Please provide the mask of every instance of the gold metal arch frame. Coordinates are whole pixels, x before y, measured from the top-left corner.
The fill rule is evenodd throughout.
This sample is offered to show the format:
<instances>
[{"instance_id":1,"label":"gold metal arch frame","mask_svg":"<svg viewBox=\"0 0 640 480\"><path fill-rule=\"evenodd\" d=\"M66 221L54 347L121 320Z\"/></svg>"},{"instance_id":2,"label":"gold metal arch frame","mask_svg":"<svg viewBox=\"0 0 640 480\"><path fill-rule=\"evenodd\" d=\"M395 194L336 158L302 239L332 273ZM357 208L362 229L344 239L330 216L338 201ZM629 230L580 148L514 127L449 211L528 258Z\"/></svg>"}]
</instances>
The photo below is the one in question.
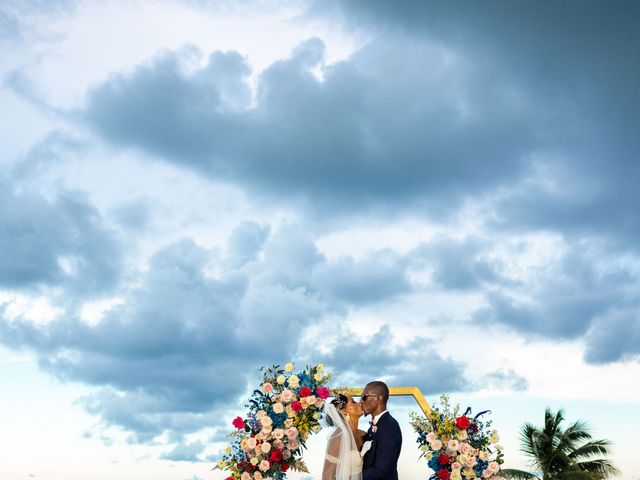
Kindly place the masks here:
<instances>
[{"instance_id":1,"label":"gold metal arch frame","mask_svg":"<svg viewBox=\"0 0 640 480\"><path fill-rule=\"evenodd\" d=\"M412 396L418 404L426 416L432 411L428 403L418 387L414 386L408 387L390 387L389 390L390 396ZM364 388L356 388L346 387L344 388L337 388L332 390L333 395L334 394L342 393L354 397L360 397Z\"/></svg>"}]
</instances>

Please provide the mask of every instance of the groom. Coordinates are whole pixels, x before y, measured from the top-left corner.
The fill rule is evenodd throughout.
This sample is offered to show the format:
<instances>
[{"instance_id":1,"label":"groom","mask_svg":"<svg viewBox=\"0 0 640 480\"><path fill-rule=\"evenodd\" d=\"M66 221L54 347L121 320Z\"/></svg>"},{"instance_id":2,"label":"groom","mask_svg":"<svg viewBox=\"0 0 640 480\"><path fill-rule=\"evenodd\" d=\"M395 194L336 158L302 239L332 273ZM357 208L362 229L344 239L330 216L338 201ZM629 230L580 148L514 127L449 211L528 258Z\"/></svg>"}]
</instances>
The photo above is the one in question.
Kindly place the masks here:
<instances>
[{"instance_id":1,"label":"groom","mask_svg":"<svg viewBox=\"0 0 640 480\"><path fill-rule=\"evenodd\" d=\"M365 441L361 451L363 456L363 480L398 480L397 464L401 449L402 439L400 428L397 421L393 418L387 410L387 403L389 396L389 390L386 384L380 381L374 381L366 385L361 396L360 404L365 415L371 415L372 420L371 425L364 439Z\"/></svg>"}]
</instances>

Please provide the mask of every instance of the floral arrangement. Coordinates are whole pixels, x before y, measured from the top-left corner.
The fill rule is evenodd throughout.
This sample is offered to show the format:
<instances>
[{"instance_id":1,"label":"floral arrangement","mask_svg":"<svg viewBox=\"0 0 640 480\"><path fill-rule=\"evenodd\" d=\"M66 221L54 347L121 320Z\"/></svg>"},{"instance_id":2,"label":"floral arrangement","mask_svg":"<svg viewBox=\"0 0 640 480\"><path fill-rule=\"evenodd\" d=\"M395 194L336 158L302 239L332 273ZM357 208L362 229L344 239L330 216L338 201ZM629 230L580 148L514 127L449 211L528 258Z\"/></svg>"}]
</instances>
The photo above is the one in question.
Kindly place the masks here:
<instances>
[{"instance_id":1,"label":"floral arrangement","mask_svg":"<svg viewBox=\"0 0 640 480\"><path fill-rule=\"evenodd\" d=\"M289 469L309 473L302 459L302 452L305 447L305 442L311 434L321 430L320 421L324 407L324 403L331 391L325 386L332 376L325 373L323 364L308 366L300 372L294 373L294 364L288 363L282 368L278 365L268 368L262 367L263 379L261 386L254 391L247 405L248 411L245 417L238 416L232 423L236 430L228 436L233 439L215 468L229 471L231 475L225 480L284 480Z\"/></svg>"},{"instance_id":2,"label":"floral arrangement","mask_svg":"<svg viewBox=\"0 0 640 480\"><path fill-rule=\"evenodd\" d=\"M452 410L447 395L442 395L440 407L435 408L425 417L411 413L411 424L418 435L417 441L420 445L421 457L426 457L429 467L435 472L429 480L461 480L490 479L499 473L503 459L502 447L498 444L499 438L497 430L491 430L491 420L483 421L479 418L490 411L483 411L472 417L470 407L461 415L459 404Z\"/></svg>"}]
</instances>

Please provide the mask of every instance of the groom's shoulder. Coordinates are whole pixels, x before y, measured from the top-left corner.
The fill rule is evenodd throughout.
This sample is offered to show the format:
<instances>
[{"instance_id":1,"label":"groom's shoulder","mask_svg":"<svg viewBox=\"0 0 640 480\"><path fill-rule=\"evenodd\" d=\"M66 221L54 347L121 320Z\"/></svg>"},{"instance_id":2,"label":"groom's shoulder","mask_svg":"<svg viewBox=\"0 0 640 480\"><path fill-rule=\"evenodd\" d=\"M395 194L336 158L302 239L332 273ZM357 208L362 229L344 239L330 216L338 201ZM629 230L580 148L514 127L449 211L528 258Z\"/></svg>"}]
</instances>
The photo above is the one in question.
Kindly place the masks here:
<instances>
[{"instance_id":1,"label":"groom's shoulder","mask_svg":"<svg viewBox=\"0 0 640 480\"><path fill-rule=\"evenodd\" d=\"M385 418L385 423L387 423L391 425L393 425L399 428L399 424L395 418L390 414L392 413L387 412L384 416L383 418Z\"/></svg>"}]
</instances>

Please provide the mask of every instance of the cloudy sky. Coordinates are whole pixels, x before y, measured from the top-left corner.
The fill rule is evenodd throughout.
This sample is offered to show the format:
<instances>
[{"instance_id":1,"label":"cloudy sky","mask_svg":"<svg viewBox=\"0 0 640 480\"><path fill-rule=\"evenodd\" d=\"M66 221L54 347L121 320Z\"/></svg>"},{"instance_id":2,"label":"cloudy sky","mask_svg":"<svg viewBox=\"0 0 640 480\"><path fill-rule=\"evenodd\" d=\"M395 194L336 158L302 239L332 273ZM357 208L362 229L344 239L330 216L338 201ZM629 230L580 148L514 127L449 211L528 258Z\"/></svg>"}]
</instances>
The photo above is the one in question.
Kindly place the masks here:
<instances>
[{"instance_id":1,"label":"cloudy sky","mask_svg":"<svg viewBox=\"0 0 640 480\"><path fill-rule=\"evenodd\" d=\"M568 420L587 419L596 437L614 440L613 457L627 480L640 479L636 445L640 419L640 190L639 82L640 6L637 2L462 2L365 0L252 1L4 0L0 5L0 356L0 442L2 479L101 480L216 480L223 476L210 470L232 418L240 412L263 364L322 361L340 374L335 384L357 386L379 377L393 386L418 385L432 403L442 392L477 409L491 408L511 467L528 466L518 450L518 428L525 420L541 424L545 407L565 408ZM416 463L411 434L407 432L401 468L405 478L421 478L427 465ZM400 418L414 406L397 400ZM322 450L318 439L308 457Z\"/></svg>"}]
</instances>

